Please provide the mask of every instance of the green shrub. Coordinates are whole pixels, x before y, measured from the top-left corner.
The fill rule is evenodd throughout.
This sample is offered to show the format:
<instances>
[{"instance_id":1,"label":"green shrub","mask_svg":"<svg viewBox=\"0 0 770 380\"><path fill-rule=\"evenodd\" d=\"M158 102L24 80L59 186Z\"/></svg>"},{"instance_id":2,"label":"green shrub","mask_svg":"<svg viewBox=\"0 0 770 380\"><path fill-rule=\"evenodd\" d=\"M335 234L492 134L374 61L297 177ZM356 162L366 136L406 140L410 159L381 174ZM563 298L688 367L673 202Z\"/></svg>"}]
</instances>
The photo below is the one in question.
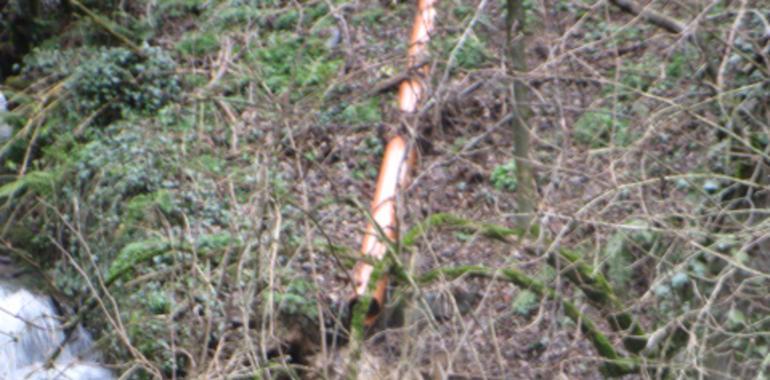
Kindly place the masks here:
<instances>
[{"instance_id":1,"label":"green shrub","mask_svg":"<svg viewBox=\"0 0 770 380\"><path fill-rule=\"evenodd\" d=\"M515 160L512 159L506 163L496 166L492 172L490 179L490 181L497 190L513 192L517 187L517 168Z\"/></svg>"},{"instance_id":2,"label":"green shrub","mask_svg":"<svg viewBox=\"0 0 770 380\"><path fill-rule=\"evenodd\" d=\"M142 57L122 47L115 48L101 48L73 72L73 78L68 86L74 94L73 99L80 114L87 115L96 112L100 113L100 124L105 125L132 112L148 113L156 111L179 96L181 89L175 72L176 64L165 51L159 48L145 48L146 57Z\"/></svg>"},{"instance_id":3,"label":"green shrub","mask_svg":"<svg viewBox=\"0 0 770 380\"><path fill-rule=\"evenodd\" d=\"M93 50L87 49L60 50L38 49L25 58L22 73L28 80L44 78L51 83L68 78L66 87L72 94L64 99L61 109L66 119L81 121L92 115L96 115L96 124L104 126L131 113L148 113L155 112L171 101L178 99L181 89L176 73L176 63L162 48L145 48L143 57L123 47L111 47Z\"/></svg>"},{"instance_id":4,"label":"green shrub","mask_svg":"<svg viewBox=\"0 0 770 380\"><path fill-rule=\"evenodd\" d=\"M485 43L475 35L471 34L465 41L458 51L456 57L456 63L457 67L468 70L481 67L487 59L489 55L487 51ZM456 39L451 41L453 46L460 40Z\"/></svg>"},{"instance_id":5,"label":"green shrub","mask_svg":"<svg viewBox=\"0 0 770 380\"><path fill-rule=\"evenodd\" d=\"M34 80L40 78L46 78L52 81L60 80L70 75L73 67L77 67L81 61L81 56L91 54L87 49L46 49L36 48L24 57L23 61L21 74L28 80Z\"/></svg>"}]
</instances>

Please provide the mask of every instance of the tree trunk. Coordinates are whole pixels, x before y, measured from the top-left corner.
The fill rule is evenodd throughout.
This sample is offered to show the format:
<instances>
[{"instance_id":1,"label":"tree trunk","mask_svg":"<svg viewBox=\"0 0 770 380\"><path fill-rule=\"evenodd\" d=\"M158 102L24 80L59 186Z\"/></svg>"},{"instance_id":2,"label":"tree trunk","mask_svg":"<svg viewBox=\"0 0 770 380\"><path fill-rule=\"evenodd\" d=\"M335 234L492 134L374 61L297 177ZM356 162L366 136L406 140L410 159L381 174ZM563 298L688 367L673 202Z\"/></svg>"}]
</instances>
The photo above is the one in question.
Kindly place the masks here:
<instances>
[{"instance_id":1,"label":"tree trunk","mask_svg":"<svg viewBox=\"0 0 770 380\"><path fill-rule=\"evenodd\" d=\"M519 80L514 80L510 95L511 111L515 115L511 119L511 127L513 131L517 181L518 185L516 194L518 207L518 211L521 215L520 221L524 226L530 223L534 215L536 200L536 194L534 177L532 167L529 161L530 138L529 134L528 123L531 114L531 110L528 104L529 92L528 88L524 82ZM507 0L507 37L509 61L509 73L514 77L519 74L527 71L523 34L524 32L525 14L523 6L523 0Z\"/></svg>"}]
</instances>

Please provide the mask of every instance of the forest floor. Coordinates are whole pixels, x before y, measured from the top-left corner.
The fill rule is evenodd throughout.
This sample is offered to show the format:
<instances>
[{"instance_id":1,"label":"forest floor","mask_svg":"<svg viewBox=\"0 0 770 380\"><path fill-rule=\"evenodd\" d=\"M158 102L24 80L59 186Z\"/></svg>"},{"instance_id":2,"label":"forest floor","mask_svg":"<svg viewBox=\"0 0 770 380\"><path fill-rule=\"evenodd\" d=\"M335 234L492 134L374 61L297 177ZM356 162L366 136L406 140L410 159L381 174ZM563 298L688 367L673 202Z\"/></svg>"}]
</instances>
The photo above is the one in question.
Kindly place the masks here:
<instances>
[{"instance_id":1,"label":"forest floor","mask_svg":"<svg viewBox=\"0 0 770 380\"><path fill-rule=\"evenodd\" d=\"M315 378L342 376L347 369L345 348L329 331L352 292L349 275L358 253L385 141L400 129L393 87L373 94L373 89L404 70L407 37L414 11L412 2L314 1L305 2L176 0L119 4L118 11L92 6L117 25L107 27L77 11L57 35L31 52L2 89L9 92L13 111L26 116L20 135L2 150L16 152L10 170L28 166L44 180L24 183L30 190L8 205L19 238L4 238L6 250L36 264L56 256L49 281L63 304L85 309L91 297L109 300L81 322L101 332L100 349L117 372L149 377L246 377L255 375ZM695 52L685 39L644 23L604 2L560 1L551 6L526 1L528 34L524 37L530 72L516 74L530 86L531 161L536 174L538 236L503 242L461 229L433 229L399 257L414 277L440 267L479 265L491 268L516 267L576 303L617 348L622 341L580 290L547 264L545 252L564 246L585 252L582 258L609 279L623 307L649 329L666 323L679 308L677 292L659 290L682 265L674 252L686 245L662 239L669 223L687 224L712 201L709 179L690 175L719 163L710 113L697 117L683 110L703 94ZM439 2L436 30L431 42L430 91L416 128L407 132L419 155L414 175L398 202L402 234L437 213L450 213L473 221L515 227L518 220L509 92L514 78L508 68L503 2ZM388 315L367 336L360 372L370 378L600 379L603 360L577 323L566 315L563 305L503 281L462 278L434 282L408 301L404 317ZM165 53L174 63L173 73L134 62L129 54L96 46L121 46L121 34L161 49L159 68L167 71ZM137 88L109 69L118 60L121 67L140 67L133 81L148 81L160 91ZM393 282L392 299L411 288L409 284ZM670 5L663 9L674 17L686 13L687 8ZM30 260L22 251L43 252L41 260ZM19 91L12 82L21 77L29 86ZM431 304L431 315L419 303Z\"/></svg>"}]
</instances>

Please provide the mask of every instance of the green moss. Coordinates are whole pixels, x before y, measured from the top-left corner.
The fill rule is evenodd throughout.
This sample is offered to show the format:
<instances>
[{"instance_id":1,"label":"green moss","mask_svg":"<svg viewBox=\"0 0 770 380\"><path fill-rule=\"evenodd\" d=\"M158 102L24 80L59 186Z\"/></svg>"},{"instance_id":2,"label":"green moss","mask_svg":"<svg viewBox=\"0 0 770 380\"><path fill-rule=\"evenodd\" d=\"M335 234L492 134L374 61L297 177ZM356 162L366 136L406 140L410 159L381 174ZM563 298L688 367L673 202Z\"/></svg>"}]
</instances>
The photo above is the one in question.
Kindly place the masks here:
<instances>
[{"instance_id":1,"label":"green moss","mask_svg":"<svg viewBox=\"0 0 770 380\"><path fill-rule=\"evenodd\" d=\"M216 34L212 32L204 33L193 32L185 35L177 45L176 48L181 54L199 57L212 53L218 50L220 45Z\"/></svg>"},{"instance_id":2,"label":"green moss","mask_svg":"<svg viewBox=\"0 0 770 380\"><path fill-rule=\"evenodd\" d=\"M369 125L378 123L382 121L382 116L380 110L379 98L371 98L365 101L346 106L340 114L340 120L344 123L350 125Z\"/></svg>"},{"instance_id":3,"label":"green moss","mask_svg":"<svg viewBox=\"0 0 770 380\"><path fill-rule=\"evenodd\" d=\"M106 284L111 284L132 269L138 265L157 256L168 252L172 246L170 242L160 239L151 239L134 242L124 247L110 265L106 277Z\"/></svg>"},{"instance_id":4,"label":"green moss","mask_svg":"<svg viewBox=\"0 0 770 380\"><path fill-rule=\"evenodd\" d=\"M595 110L589 110L582 114L575 124L574 129L574 140L580 144L585 145L591 148L600 148L612 145L619 146L628 146L632 141L632 136L630 129L629 121L621 115L613 115L611 111L605 108L600 108Z\"/></svg>"},{"instance_id":5,"label":"green moss","mask_svg":"<svg viewBox=\"0 0 770 380\"><path fill-rule=\"evenodd\" d=\"M157 239L155 238L132 242L121 249L118 255L112 261L105 277L105 283L109 286L120 278L137 269L143 264L149 261L171 252L180 251L202 255L215 251L222 250L228 246L240 244L238 239L226 233L220 233L200 236L193 244L172 242L164 239Z\"/></svg>"},{"instance_id":6,"label":"green moss","mask_svg":"<svg viewBox=\"0 0 770 380\"><path fill-rule=\"evenodd\" d=\"M33 193L44 194L53 190L57 181L57 177L55 173L44 171L31 171L23 176L5 184L0 187L0 199L4 198L8 198L24 190L26 190Z\"/></svg>"},{"instance_id":7,"label":"green moss","mask_svg":"<svg viewBox=\"0 0 770 380\"><path fill-rule=\"evenodd\" d=\"M481 234L479 235L492 239L507 242L509 238L521 238L527 236L538 236L539 226L533 226L527 231L521 228L508 228L504 226L488 223L480 223L454 215L450 213L436 213L431 215L406 232L403 236L401 243L402 247L407 248L411 247L417 243L419 239L429 233L441 228L448 229L456 229Z\"/></svg>"}]
</instances>

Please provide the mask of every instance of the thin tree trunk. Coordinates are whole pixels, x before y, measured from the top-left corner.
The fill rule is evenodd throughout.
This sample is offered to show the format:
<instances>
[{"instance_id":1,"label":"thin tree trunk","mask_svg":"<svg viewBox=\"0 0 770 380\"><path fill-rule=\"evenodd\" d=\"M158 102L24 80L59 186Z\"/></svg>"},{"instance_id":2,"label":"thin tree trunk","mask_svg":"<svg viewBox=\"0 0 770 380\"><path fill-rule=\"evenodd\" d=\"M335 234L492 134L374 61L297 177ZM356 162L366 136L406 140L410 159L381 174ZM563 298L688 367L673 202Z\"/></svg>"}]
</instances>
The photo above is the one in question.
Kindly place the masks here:
<instances>
[{"instance_id":1,"label":"thin tree trunk","mask_svg":"<svg viewBox=\"0 0 770 380\"><path fill-rule=\"evenodd\" d=\"M518 212L522 215L520 221L523 225L529 224L534 215L536 200L536 194L533 170L529 160L530 138L528 126L531 110L528 104L529 90L525 83L519 80L515 80L511 89L511 110L515 116L511 118L511 127L513 131L514 143L514 155L516 164ZM525 25L525 14L523 6L523 0L507 0L507 37L509 61L509 73L513 76L527 71L523 34Z\"/></svg>"}]
</instances>

